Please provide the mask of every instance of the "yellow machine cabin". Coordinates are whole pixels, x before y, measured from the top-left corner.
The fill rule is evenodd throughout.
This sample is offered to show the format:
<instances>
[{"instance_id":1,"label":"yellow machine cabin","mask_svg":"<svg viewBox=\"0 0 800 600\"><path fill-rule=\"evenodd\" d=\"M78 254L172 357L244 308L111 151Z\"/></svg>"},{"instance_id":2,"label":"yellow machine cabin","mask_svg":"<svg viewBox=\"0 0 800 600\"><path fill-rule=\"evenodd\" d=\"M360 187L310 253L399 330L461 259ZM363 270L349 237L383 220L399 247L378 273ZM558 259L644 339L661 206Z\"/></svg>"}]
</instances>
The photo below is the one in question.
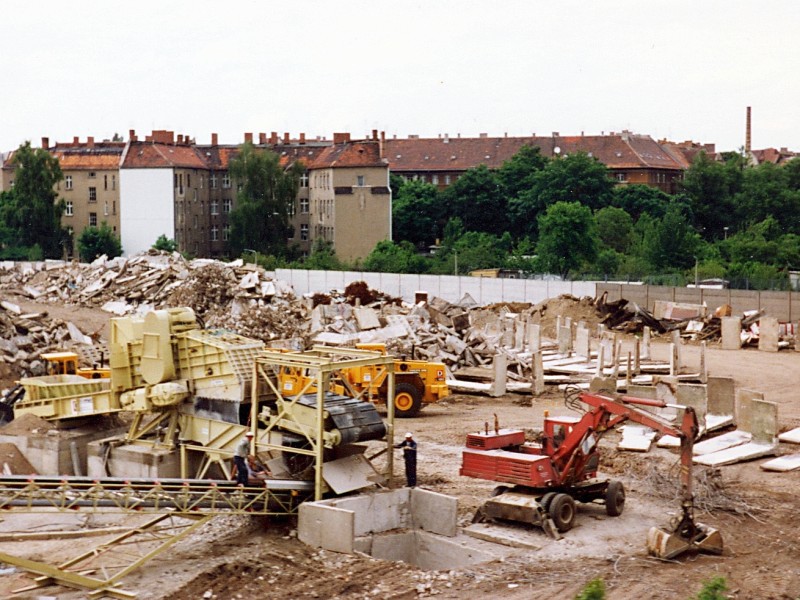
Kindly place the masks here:
<instances>
[{"instance_id":1,"label":"yellow machine cabin","mask_svg":"<svg viewBox=\"0 0 800 600\"><path fill-rule=\"evenodd\" d=\"M79 366L79 359L77 353L68 351L58 352L43 353L39 356L45 361L46 375L77 375L89 379L110 378L110 368L84 368Z\"/></svg>"},{"instance_id":2,"label":"yellow machine cabin","mask_svg":"<svg viewBox=\"0 0 800 600\"><path fill-rule=\"evenodd\" d=\"M450 394L446 382L445 364L416 360L409 360L399 358L394 361L395 387L395 414L399 417L415 417L425 404L433 403ZM348 386L354 392L371 400L385 403L387 399L387 384L388 372L385 365L368 365L344 369L338 372L338 379L334 379L331 384L331 392L346 394ZM308 381L308 374L300 370L288 367L282 367L280 375L281 391L290 395L304 389ZM357 344L357 349L375 351L387 354L385 344Z\"/></svg>"}]
</instances>

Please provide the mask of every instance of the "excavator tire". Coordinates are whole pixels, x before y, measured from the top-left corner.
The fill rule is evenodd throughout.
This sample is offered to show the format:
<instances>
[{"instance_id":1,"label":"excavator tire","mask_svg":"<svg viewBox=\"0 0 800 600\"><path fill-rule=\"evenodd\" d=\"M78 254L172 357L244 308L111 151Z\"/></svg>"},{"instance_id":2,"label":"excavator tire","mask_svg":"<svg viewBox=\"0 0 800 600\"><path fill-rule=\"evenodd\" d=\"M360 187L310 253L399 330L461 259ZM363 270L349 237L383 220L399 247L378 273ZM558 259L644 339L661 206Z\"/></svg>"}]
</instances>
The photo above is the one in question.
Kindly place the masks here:
<instances>
[{"instance_id":1,"label":"excavator tire","mask_svg":"<svg viewBox=\"0 0 800 600\"><path fill-rule=\"evenodd\" d=\"M613 480L608 483L605 495L605 503L607 516L618 516L622 514L625 502L625 491L622 482Z\"/></svg>"},{"instance_id":2,"label":"excavator tire","mask_svg":"<svg viewBox=\"0 0 800 600\"><path fill-rule=\"evenodd\" d=\"M395 408L395 415L402 418L413 417L417 415L421 409L422 405L422 397L419 389L411 383L405 382L396 383L394 400Z\"/></svg>"},{"instance_id":3,"label":"excavator tire","mask_svg":"<svg viewBox=\"0 0 800 600\"><path fill-rule=\"evenodd\" d=\"M574 499L567 494L559 493L552 500L549 507L548 512L555 525L558 532L563 533L570 530L573 527L576 514L576 507Z\"/></svg>"},{"instance_id":4,"label":"excavator tire","mask_svg":"<svg viewBox=\"0 0 800 600\"><path fill-rule=\"evenodd\" d=\"M557 494L557 492L547 492L539 499L539 503L542 507L545 512L549 511L550 505L553 499Z\"/></svg>"}]
</instances>

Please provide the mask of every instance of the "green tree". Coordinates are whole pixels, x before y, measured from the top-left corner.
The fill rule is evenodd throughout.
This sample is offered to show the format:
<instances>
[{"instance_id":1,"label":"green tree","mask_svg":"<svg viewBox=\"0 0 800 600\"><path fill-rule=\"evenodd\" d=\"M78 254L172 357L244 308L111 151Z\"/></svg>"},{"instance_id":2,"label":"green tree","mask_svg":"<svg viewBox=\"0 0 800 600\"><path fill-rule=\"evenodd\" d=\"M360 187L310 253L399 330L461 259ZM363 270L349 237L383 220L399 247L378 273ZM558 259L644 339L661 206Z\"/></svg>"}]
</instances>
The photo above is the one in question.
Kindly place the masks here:
<instances>
[{"instance_id":1,"label":"green tree","mask_svg":"<svg viewBox=\"0 0 800 600\"><path fill-rule=\"evenodd\" d=\"M658 271L668 271L672 269L684 269L695 266L696 257L702 244L700 237L692 227L682 209L679 205L671 205L662 219L657 221L651 220L642 232L642 255L653 268Z\"/></svg>"},{"instance_id":2,"label":"green tree","mask_svg":"<svg viewBox=\"0 0 800 600\"><path fill-rule=\"evenodd\" d=\"M107 223L103 222L99 227L86 227L78 238L78 247L81 260L85 262L91 262L100 256L105 255L109 258L114 258L122 254L122 249L120 241L111 228Z\"/></svg>"},{"instance_id":3,"label":"green tree","mask_svg":"<svg viewBox=\"0 0 800 600\"><path fill-rule=\"evenodd\" d=\"M783 167L779 167L770 163L765 163L754 167L745 169L743 173L741 189L733 198L739 222L747 225L761 221L769 217L773 217L781 223L784 232L800 233L800 190L793 190L790 186L790 171Z\"/></svg>"},{"instance_id":4,"label":"green tree","mask_svg":"<svg viewBox=\"0 0 800 600\"><path fill-rule=\"evenodd\" d=\"M232 255L240 255L246 247L265 254L281 255L285 253L289 230L289 211L295 200L299 187L300 176L305 169L301 162L295 162L286 171L280 166L280 156L273 152L257 149L250 143L245 143L237 156L230 161L230 173L241 187L237 195L237 206L230 214L230 249Z\"/></svg>"},{"instance_id":5,"label":"green tree","mask_svg":"<svg viewBox=\"0 0 800 600\"><path fill-rule=\"evenodd\" d=\"M433 244L440 236L445 217L443 205L437 187L420 180L413 180L404 183L393 200L392 213L392 237L396 240L408 241L417 246L424 246Z\"/></svg>"},{"instance_id":6,"label":"green tree","mask_svg":"<svg viewBox=\"0 0 800 600\"><path fill-rule=\"evenodd\" d=\"M598 210L595 214L595 218L599 240L607 247L614 250L619 253L625 253L632 243L633 231L633 220L629 214L623 209L610 206Z\"/></svg>"},{"instance_id":7,"label":"green tree","mask_svg":"<svg viewBox=\"0 0 800 600\"><path fill-rule=\"evenodd\" d=\"M733 197L740 189L744 164L736 158L724 163L715 162L704 152L700 152L684 175L682 188L689 199L692 221L695 228L707 240L724 237L725 228L735 226L737 217L734 210Z\"/></svg>"},{"instance_id":8,"label":"green tree","mask_svg":"<svg viewBox=\"0 0 800 600\"><path fill-rule=\"evenodd\" d=\"M174 239L168 238L165 234L161 234L156 241L152 246L153 249L161 251L169 252L173 252L177 250L177 245Z\"/></svg>"},{"instance_id":9,"label":"green tree","mask_svg":"<svg viewBox=\"0 0 800 600\"><path fill-rule=\"evenodd\" d=\"M545 168L548 162L548 158L542 155L539 147L527 145L521 148L512 158L504 162L498 172L499 180L509 198L517 197L524 192L531 189L534 185L535 174Z\"/></svg>"},{"instance_id":10,"label":"green tree","mask_svg":"<svg viewBox=\"0 0 800 600\"><path fill-rule=\"evenodd\" d=\"M500 268L504 266L512 246L512 239L508 231L501 236L497 236L483 232L467 231L456 239L448 238L434 258L434 263L431 269L432 272L441 274L468 273L473 270L487 268Z\"/></svg>"},{"instance_id":11,"label":"green tree","mask_svg":"<svg viewBox=\"0 0 800 600\"><path fill-rule=\"evenodd\" d=\"M12 163L15 167L13 188L0 194L0 219L3 225L0 232L4 246L15 246L29 248L38 245L41 249L45 258L61 258L69 238L68 231L60 225L65 206L64 200L56 201L55 186L63 177L58 160L43 149L32 149L29 141L25 143L13 154Z\"/></svg>"},{"instance_id":12,"label":"green tree","mask_svg":"<svg viewBox=\"0 0 800 600\"><path fill-rule=\"evenodd\" d=\"M449 216L460 217L466 230L490 233L500 235L507 230L507 201L500 184L496 173L490 170L484 164L468 170L452 185L445 190L444 197Z\"/></svg>"},{"instance_id":13,"label":"green tree","mask_svg":"<svg viewBox=\"0 0 800 600\"><path fill-rule=\"evenodd\" d=\"M418 254L413 244L407 241L396 243L388 240L380 241L363 262L362 267L365 271L397 273L424 273L427 268L426 259Z\"/></svg>"},{"instance_id":14,"label":"green tree","mask_svg":"<svg viewBox=\"0 0 800 600\"><path fill-rule=\"evenodd\" d=\"M593 261L596 256L597 248L594 218L590 209L578 202L556 202L538 219L539 237L537 248L539 262L545 270L566 277L570 271L578 267L585 261Z\"/></svg>"},{"instance_id":15,"label":"green tree","mask_svg":"<svg viewBox=\"0 0 800 600\"><path fill-rule=\"evenodd\" d=\"M612 206L624 209L636 222L643 213L647 213L654 217L663 217L671 201L670 196L662 191L647 185L639 184L632 185L619 186L614 189L611 202Z\"/></svg>"},{"instance_id":16,"label":"green tree","mask_svg":"<svg viewBox=\"0 0 800 600\"><path fill-rule=\"evenodd\" d=\"M580 152L552 160L534 176L534 194L539 204L540 211L557 202L577 202L594 210L609 206L615 184L604 164L584 152Z\"/></svg>"},{"instance_id":17,"label":"green tree","mask_svg":"<svg viewBox=\"0 0 800 600\"><path fill-rule=\"evenodd\" d=\"M346 270L349 266L339 259L336 255L332 243L321 239L318 239L314 241L310 255L304 259L296 266L300 268L312 270Z\"/></svg>"}]
</instances>

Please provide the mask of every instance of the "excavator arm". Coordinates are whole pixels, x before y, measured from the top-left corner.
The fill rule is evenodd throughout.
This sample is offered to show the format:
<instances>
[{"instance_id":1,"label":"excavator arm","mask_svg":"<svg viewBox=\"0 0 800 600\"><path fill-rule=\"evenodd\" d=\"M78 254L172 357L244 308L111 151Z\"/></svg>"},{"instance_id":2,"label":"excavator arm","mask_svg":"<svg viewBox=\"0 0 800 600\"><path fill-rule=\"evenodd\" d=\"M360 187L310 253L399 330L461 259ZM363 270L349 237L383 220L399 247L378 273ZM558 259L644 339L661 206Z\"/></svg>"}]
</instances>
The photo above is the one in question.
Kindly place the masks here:
<instances>
[{"instance_id":1,"label":"excavator arm","mask_svg":"<svg viewBox=\"0 0 800 600\"><path fill-rule=\"evenodd\" d=\"M692 549L715 554L721 554L723 550L722 536L717 530L694 521L694 497L692 486L693 445L699 431L699 427L695 411L690 407L670 404L660 400L637 398L628 396L614 397L606 395L582 392L579 397L581 401L593 408L588 414L594 414L594 420L609 428L624 421L629 420L653 429L661 433L680 438L680 462L681 516L674 521L669 530L652 527L648 534L648 552L661 558L670 559ZM641 410L636 406L670 407L682 410L682 417L679 425L675 425L654 414Z\"/></svg>"}]
</instances>

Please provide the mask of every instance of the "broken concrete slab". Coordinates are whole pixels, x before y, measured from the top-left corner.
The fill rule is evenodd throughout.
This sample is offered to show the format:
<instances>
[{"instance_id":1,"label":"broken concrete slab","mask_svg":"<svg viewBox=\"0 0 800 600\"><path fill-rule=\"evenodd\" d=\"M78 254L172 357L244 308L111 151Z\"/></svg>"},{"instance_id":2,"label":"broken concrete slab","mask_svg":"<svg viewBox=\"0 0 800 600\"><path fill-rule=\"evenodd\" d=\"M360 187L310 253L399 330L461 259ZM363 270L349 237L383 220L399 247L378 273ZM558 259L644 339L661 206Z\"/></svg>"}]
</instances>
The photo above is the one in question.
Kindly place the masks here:
<instances>
[{"instance_id":1,"label":"broken concrete slab","mask_svg":"<svg viewBox=\"0 0 800 600\"><path fill-rule=\"evenodd\" d=\"M777 451L777 444L751 442L742 445L703 455L694 458L693 462L707 466L723 466L775 454Z\"/></svg>"},{"instance_id":2,"label":"broken concrete slab","mask_svg":"<svg viewBox=\"0 0 800 600\"><path fill-rule=\"evenodd\" d=\"M786 472L795 470L800 468L800 453L794 453L796 454L784 455L766 462L760 465L761 469L768 471Z\"/></svg>"},{"instance_id":3,"label":"broken concrete slab","mask_svg":"<svg viewBox=\"0 0 800 600\"><path fill-rule=\"evenodd\" d=\"M739 350L742 346L742 338L741 340L742 327L741 318L737 317L721 317L721 328L722 350Z\"/></svg>"},{"instance_id":4,"label":"broken concrete slab","mask_svg":"<svg viewBox=\"0 0 800 600\"><path fill-rule=\"evenodd\" d=\"M640 425L628 424L621 427L622 437L617 447L620 450L641 452L645 452L649 451L656 434L652 429Z\"/></svg>"},{"instance_id":5,"label":"broken concrete slab","mask_svg":"<svg viewBox=\"0 0 800 600\"><path fill-rule=\"evenodd\" d=\"M798 427L778 435L779 441L787 443L800 444L800 427Z\"/></svg>"},{"instance_id":6,"label":"broken concrete slab","mask_svg":"<svg viewBox=\"0 0 800 600\"><path fill-rule=\"evenodd\" d=\"M700 455L709 454L737 446L748 443L752 440L752 435L748 432L738 430L734 430L713 438L707 439L695 444L693 451L694 455Z\"/></svg>"},{"instance_id":7,"label":"broken concrete slab","mask_svg":"<svg viewBox=\"0 0 800 600\"><path fill-rule=\"evenodd\" d=\"M758 349L762 351L778 352L779 346L780 329L778 319L774 317L762 316L759 322L759 330Z\"/></svg>"}]
</instances>

